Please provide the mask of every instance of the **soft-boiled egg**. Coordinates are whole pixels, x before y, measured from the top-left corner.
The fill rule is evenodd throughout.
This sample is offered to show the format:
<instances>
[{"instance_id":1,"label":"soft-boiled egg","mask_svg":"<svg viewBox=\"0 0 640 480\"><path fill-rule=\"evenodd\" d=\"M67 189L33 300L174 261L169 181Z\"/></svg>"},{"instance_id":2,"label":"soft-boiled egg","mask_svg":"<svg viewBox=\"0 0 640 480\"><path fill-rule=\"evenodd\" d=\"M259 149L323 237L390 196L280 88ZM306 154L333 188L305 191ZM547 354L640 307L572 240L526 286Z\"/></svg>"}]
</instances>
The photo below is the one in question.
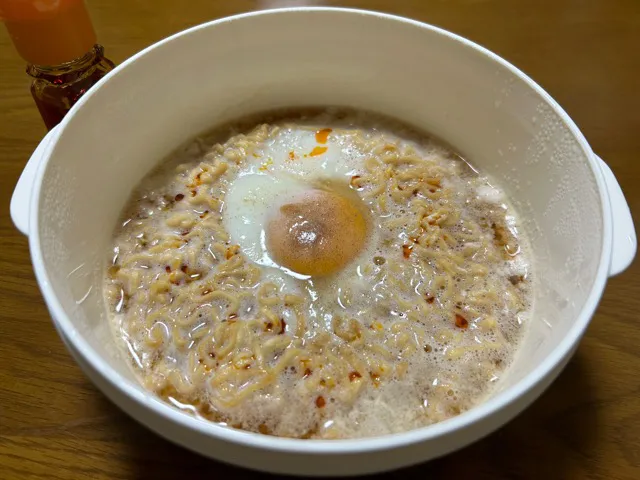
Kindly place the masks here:
<instances>
[{"instance_id":1,"label":"soft-boiled egg","mask_svg":"<svg viewBox=\"0 0 640 480\"><path fill-rule=\"evenodd\" d=\"M309 130L303 129L283 129L276 137L267 141L247 162L246 166L230 186L225 200L224 223L233 243L237 244L250 260L266 267L273 267L302 278L329 275L338 271L356 257L366 242L368 226L365 210L358 196L348 188L349 180L361 155L348 141L348 136L340 136L339 140L332 138L330 129Z\"/></svg>"}]
</instances>

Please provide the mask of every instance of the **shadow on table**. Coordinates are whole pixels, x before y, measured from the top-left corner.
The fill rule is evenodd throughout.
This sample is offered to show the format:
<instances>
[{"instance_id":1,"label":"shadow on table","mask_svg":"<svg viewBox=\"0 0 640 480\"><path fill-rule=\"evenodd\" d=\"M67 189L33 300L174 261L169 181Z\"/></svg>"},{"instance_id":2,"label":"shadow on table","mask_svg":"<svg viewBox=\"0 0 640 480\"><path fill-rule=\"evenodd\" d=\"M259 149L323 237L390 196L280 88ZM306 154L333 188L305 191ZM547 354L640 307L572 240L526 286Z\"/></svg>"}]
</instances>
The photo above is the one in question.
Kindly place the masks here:
<instances>
[{"instance_id":1,"label":"shadow on table","mask_svg":"<svg viewBox=\"0 0 640 480\"><path fill-rule=\"evenodd\" d=\"M367 478L404 478L493 479L558 479L570 476L584 478L588 470L588 460L596 447L598 427L597 409L593 405L589 405L591 396L588 372L585 367L586 361L578 352L558 379L527 411L506 426L488 437L464 449L428 463ZM128 418L124 423L131 423L127 429L133 475L136 480L186 478L190 479L239 478L245 479L276 478L269 475L251 472L212 461L170 443L151 433Z\"/></svg>"}]
</instances>

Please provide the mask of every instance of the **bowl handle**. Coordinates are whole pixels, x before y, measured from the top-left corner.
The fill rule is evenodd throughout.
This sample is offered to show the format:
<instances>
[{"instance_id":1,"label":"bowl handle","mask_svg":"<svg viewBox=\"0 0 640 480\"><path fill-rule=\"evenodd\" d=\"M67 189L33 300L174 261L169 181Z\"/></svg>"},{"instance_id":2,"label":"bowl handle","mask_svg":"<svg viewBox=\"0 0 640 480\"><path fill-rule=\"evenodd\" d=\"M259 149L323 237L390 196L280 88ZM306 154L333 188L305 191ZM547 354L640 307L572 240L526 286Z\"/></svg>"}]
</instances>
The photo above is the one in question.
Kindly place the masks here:
<instances>
[{"instance_id":1,"label":"bowl handle","mask_svg":"<svg viewBox=\"0 0 640 480\"><path fill-rule=\"evenodd\" d=\"M46 156L48 147L59 131L59 127L55 127L49 131L41 141L29 159L17 183L12 196L10 206L10 213L12 221L19 231L25 235L28 235L30 205L34 182L36 173L40 164Z\"/></svg>"},{"instance_id":2,"label":"bowl handle","mask_svg":"<svg viewBox=\"0 0 640 480\"><path fill-rule=\"evenodd\" d=\"M596 155L603 173L611 204L611 209L613 229L612 250L612 257L609 272L609 276L614 276L622 272L629 267L635 256L637 248L637 238L630 210L621 188L611 169L601 158Z\"/></svg>"}]
</instances>

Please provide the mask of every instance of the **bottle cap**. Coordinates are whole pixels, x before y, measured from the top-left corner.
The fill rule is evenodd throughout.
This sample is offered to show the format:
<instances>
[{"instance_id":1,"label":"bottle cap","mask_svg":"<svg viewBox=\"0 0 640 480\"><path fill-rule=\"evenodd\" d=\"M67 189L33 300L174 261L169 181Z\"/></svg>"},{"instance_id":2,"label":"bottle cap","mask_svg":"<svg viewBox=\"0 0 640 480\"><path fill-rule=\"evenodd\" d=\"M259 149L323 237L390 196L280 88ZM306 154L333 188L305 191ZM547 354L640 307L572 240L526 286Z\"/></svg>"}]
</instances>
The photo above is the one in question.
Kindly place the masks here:
<instances>
[{"instance_id":1,"label":"bottle cap","mask_svg":"<svg viewBox=\"0 0 640 480\"><path fill-rule=\"evenodd\" d=\"M30 64L49 66L59 65L80 58L89 51L97 41L91 20L83 0L0 0L0 18L5 24L14 45L20 56Z\"/></svg>"}]
</instances>

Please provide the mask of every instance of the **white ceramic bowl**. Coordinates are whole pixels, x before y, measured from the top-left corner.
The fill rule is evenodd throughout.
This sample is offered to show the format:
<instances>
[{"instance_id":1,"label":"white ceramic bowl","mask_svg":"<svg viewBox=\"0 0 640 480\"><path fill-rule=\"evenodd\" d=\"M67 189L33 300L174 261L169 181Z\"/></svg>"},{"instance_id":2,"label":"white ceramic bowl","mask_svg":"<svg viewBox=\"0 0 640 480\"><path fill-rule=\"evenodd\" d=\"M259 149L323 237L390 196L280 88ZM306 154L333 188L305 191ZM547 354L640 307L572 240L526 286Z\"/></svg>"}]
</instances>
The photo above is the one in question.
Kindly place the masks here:
<instances>
[{"instance_id":1,"label":"white ceramic bowl","mask_svg":"<svg viewBox=\"0 0 640 480\"><path fill-rule=\"evenodd\" d=\"M469 41L432 26L379 13L325 8L304 8L259 12L218 20L181 32L148 48L120 65L79 101L60 126L45 137L26 167L13 196L11 214L18 228L28 235L35 273L55 325L76 360L101 390L131 416L166 438L202 454L234 464L274 472L313 475L359 474L392 469L434 458L473 442L504 424L531 403L559 373L573 353L594 312L609 276L626 269L636 252L636 239L628 206L610 169L595 155L572 120L538 85L504 60ZM529 332L511 369L492 398L460 416L426 428L378 438L332 441L283 439L239 431L191 418L142 389L112 342L101 297L101 270L117 217L134 185L166 154L183 141L216 124L264 109L312 105L343 105L386 113L442 137L505 188L517 208L534 250L535 304Z\"/></svg>"}]
</instances>

